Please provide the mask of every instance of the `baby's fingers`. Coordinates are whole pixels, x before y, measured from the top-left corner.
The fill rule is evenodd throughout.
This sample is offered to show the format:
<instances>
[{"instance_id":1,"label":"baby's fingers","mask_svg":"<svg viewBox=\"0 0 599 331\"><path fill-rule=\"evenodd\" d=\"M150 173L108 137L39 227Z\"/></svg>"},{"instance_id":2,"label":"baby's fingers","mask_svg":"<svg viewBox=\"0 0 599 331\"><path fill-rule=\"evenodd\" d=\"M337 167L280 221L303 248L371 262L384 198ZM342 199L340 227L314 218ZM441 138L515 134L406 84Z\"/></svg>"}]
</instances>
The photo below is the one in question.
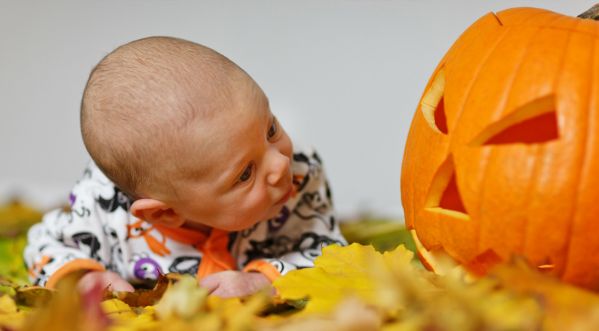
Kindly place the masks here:
<instances>
[{"instance_id":1,"label":"baby's fingers","mask_svg":"<svg viewBox=\"0 0 599 331\"><path fill-rule=\"evenodd\" d=\"M213 274L206 277L200 280L199 285L203 288L207 289L209 293L209 294L213 294L215 290L217 290L221 281L217 274Z\"/></svg>"},{"instance_id":2,"label":"baby's fingers","mask_svg":"<svg viewBox=\"0 0 599 331\"><path fill-rule=\"evenodd\" d=\"M122 291L133 292L134 290L133 286L117 274L113 272L107 271L94 271L86 274L79 280L78 287L79 291L84 294L88 292L92 291L96 288L105 289L112 291Z\"/></svg>"}]
</instances>

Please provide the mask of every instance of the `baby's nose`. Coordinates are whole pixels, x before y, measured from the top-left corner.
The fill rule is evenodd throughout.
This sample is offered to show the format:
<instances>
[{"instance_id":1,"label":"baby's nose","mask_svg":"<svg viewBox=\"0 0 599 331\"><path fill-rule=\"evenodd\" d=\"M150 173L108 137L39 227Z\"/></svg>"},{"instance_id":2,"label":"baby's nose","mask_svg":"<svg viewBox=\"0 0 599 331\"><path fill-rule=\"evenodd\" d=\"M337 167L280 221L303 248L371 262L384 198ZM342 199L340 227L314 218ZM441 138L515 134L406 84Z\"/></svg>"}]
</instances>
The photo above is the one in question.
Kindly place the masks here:
<instances>
[{"instance_id":1,"label":"baby's nose","mask_svg":"<svg viewBox=\"0 0 599 331\"><path fill-rule=\"evenodd\" d=\"M271 170L267 177L267 183L270 185L275 186L281 183L287 177L289 177L290 173L290 160L286 155L282 154L277 151L275 155L271 158Z\"/></svg>"}]
</instances>

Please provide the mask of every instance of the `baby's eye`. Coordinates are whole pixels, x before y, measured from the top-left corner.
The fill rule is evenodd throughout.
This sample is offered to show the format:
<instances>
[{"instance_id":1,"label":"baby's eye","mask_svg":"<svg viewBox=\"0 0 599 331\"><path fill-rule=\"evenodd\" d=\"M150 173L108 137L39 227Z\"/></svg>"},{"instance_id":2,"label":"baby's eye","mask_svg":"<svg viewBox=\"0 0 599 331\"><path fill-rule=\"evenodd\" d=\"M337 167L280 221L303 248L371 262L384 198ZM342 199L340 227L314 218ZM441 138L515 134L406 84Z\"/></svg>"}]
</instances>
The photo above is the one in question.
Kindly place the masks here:
<instances>
[{"instance_id":1,"label":"baby's eye","mask_svg":"<svg viewBox=\"0 0 599 331\"><path fill-rule=\"evenodd\" d=\"M267 134L267 138L270 139L274 137L278 132L278 123L276 119L277 118L273 118L273 121L269 129Z\"/></svg>"},{"instance_id":2,"label":"baby's eye","mask_svg":"<svg viewBox=\"0 0 599 331\"><path fill-rule=\"evenodd\" d=\"M239 182L244 182L250 179L252 175L253 171L253 164L249 164L244 170L242 174L241 174L239 178Z\"/></svg>"}]
</instances>

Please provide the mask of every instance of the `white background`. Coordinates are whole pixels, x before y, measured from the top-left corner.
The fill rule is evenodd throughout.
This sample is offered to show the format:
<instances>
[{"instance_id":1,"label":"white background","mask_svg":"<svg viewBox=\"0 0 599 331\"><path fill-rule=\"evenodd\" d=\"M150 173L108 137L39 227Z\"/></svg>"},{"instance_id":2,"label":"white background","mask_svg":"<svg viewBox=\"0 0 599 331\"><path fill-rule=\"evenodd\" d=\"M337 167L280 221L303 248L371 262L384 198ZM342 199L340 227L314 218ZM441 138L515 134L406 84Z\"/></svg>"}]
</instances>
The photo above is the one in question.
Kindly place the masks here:
<instances>
[{"instance_id":1,"label":"white background","mask_svg":"<svg viewBox=\"0 0 599 331\"><path fill-rule=\"evenodd\" d=\"M106 54L120 44L149 35L170 35L202 43L226 55L252 75L269 96L272 109L294 139L316 147L323 158L331 181L337 209L344 215L371 213L399 218L402 214L399 186L402 154L408 128L421 93L434 67L459 34L479 17L488 12L518 6L540 7L575 16L590 7L594 1L552 0L543 1L356 0L188 1L162 0L44 1L0 0L0 202L17 193L43 209L66 201L67 194L88 159L80 137L78 111L81 93L90 70Z\"/></svg>"}]
</instances>

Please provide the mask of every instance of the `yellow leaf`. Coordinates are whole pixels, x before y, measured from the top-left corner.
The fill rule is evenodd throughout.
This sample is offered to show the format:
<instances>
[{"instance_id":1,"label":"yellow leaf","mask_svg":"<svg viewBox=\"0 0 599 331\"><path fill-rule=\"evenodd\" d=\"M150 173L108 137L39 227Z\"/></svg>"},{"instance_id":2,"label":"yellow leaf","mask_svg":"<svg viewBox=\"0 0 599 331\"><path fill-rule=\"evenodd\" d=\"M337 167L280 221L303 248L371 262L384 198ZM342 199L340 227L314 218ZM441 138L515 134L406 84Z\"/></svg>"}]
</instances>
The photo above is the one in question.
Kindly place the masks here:
<instances>
[{"instance_id":1,"label":"yellow leaf","mask_svg":"<svg viewBox=\"0 0 599 331\"><path fill-rule=\"evenodd\" d=\"M16 304L12 298L7 295L2 295L4 296L0 296L0 315L8 314L17 312L17 308Z\"/></svg>"},{"instance_id":2,"label":"yellow leaf","mask_svg":"<svg viewBox=\"0 0 599 331\"><path fill-rule=\"evenodd\" d=\"M490 279L483 279L471 284L465 283L461 277L436 275L415 266L412 262L413 254L402 246L384 254L377 253L372 248L354 244L346 247L331 246L323 249L323 255L316 260L314 268L291 272L274 283L283 299L292 300L310 298L304 310L290 321L317 330L331 329L340 330L366 330L380 327L386 330L456 330L462 331L487 330L537 330L540 324L541 316L540 306L534 299L498 288L497 282ZM343 314L343 302L347 302L348 297L353 297L361 303L353 307L354 312L364 308L371 312L369 318L360 320L359 313Z\"/></svg>"},{"instance_id":3,"label":"yellow leaf","mask_svg":"<svg viewBox=\"0 0 599 331\"><path fill-rule=\"evenodd\" d=\"M42 213L39 210L21 202L17 199L15 199L10 202L0 206L0 235L5 236L13 236L24 231L33 224L40 221L42 217Z\"/></svg>"},{"instance_id":4,"label":"yellow leaf","mask_svg":"<svg viewBox=\"0 0 599 331\"><path fill-rule=\"evenodd\" d=\"M104 312L112 319L127 319L134 318L137 316L132 310L129 305L118 299L109 299L111 300L106 300L101 303L101 306Z\"/></svg>"},{"instance_id":5,"label":"yellow leaf","mask_svg":"<svg viewBox=\"0 0 599 331\"><path fill-rule=\"evenodd\" d=\"M595 293L561 282L554 278L532 269L523 261L517 259L507 264L501 265L491 271L491 276L498 280L506 289L528 296L537 298L544 304L544 313L543 330L599 330L599 296Z\"/></svg>"},{"instance_id":6,"label":"yellow leaf","mask_svg":"<svg viewBox=\"0 0 599 331\"><path fill-rule=\"evenodd\" d=\"M5 330L21 330L25 320L25 313L21 311L7 314L0 314L0 329Z\"/></svg>"},{"instance_id":7,"label":"yellow leaf","mask_svg":"<svg viewBox=\"0 0 599 331\"><path fill-rule=\"evenodd\" d=\"M334 310L331 314L323 315L311 315L301 319L292 319L272 321L270 325L263 326L260 330L295 331L302 331L306 330L315 331L327 331L331 330L348 331L373 331L380 330L383 322L382 316L377 311L360 300L356 298L349 298L342 301Z\"/></svg>"},{"instance_id":8,"label":"yellow leaf","mask_svg":"<svg viewBox=\"0 0 599 331\"><path fill-rule=\"evenodd\" d=\"M159 322L155 319L154 308L151 306L147 307L141 308L135 308L137 315L131 318L121 318L121 314L117 319L113 320L113 324L109 328L110 331L134 331L159 330L168 329L168 327L160 327ZM133 309L130 311L134 312Z\"/></svg>"},{"instance_id":9,"label":"yellow leaf","mask_svg":"<svg viewBox=\"0 0 599 331\"><path fill-rule=\"evenodd\" d=\"M161 321L156 330L181 331L197 330L206 331L218 331L223 330L223 326L221 321L218 316L214 315L202 315L192 318L191 320L172 317Z\"/></svg>"},{"instance_id":10,"label":"yellow leaf","mask_svg":"<svg viewBox=\"0 0 599 331\"><path fill-rule=\"evenodd\" d=\"M18 310L17 306L13 299L7 295L2 295L4 296L0 296L0 329L20 329L23 324L25 316L23 312Z\"/></svg>"},{"instance_id":11,"label":"yellow leaf","mask_svg":"<svg viewBox=\"0 0 599 331\"><path fill-rule=\"evenodd\" d=\"M183 277L165 292L163 296L156 305L156 314L161 319L167 319L173 317L188 319L194 316L200 309L204 303L208 293L206 289L199 287L196 280L192 277L187 275Z\"/></svg>"},{"instance_id":12,"label":"yellow leaf","mask_svg":"<svg viewBox=\"0 0 599 331\"><path fill-rule=\"evenodd\" d=\"M404 267L411 268L412 253L401 246L392 252L383 255L375 251L372 246L365 246L354 244L344 247L333 245L325 247L322 255L316 259L314 268L291 271L273 283L282 299L295 300L306 298L310 299L302 314L317 313L330 313L336 305L348 296L355 296L369 304L379 304L382 298L387 302L391 301L395 298L384 298L386 291L378 291L379 286L377 277L386 277L389 281L391 272L391 266L400 265Z\"/></svg>"},{"instance_id":13,"label":"yellow leaf","mask_svg":"<svg viewBox=\"0 0 599 331\"><path fill-rule=\"evenodd\" d=\"M243 304L239 298L223 298L211 295L206 298L206 305L208 310L212 311L217 310L223 312L224 316L235 312L243 307Z\"/></svg>"}]
</instances>

